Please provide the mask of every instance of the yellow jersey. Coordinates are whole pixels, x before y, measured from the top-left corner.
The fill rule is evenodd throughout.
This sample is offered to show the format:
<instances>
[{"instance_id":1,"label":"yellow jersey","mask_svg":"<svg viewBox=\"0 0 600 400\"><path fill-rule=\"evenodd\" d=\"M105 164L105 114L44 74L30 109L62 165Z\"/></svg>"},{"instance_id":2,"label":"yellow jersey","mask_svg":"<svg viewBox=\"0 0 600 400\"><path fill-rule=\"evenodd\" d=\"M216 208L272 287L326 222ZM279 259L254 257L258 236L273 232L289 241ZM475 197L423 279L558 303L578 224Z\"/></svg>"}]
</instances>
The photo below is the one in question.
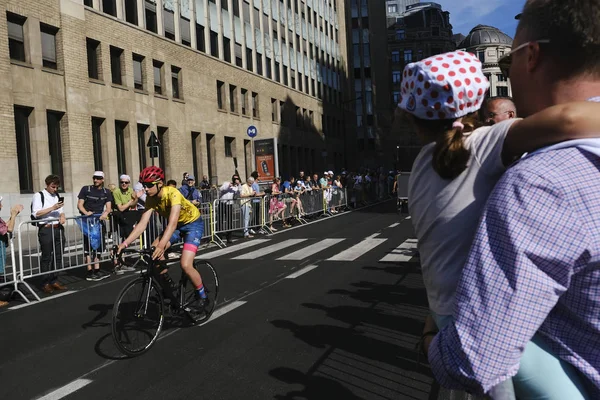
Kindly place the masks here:
<instances>
[{"instance_id":1,"label":"yellow jersey","mask_svg":"<svg viewBox=\"0 0 600 400\"><path fill-rule=\"evenodd\" d=\"M193 205L190 201L185 198L177 188L166 186L162 186L162 197L154 196L155 197L147 196L145 204L146 209L155 209L160 215L168 220L171 211L171 207L175 205L181 205L181 207L178 224L186 224L196 221L200 216L200 212L197 207Z\"/></svg>"}]
</instances>

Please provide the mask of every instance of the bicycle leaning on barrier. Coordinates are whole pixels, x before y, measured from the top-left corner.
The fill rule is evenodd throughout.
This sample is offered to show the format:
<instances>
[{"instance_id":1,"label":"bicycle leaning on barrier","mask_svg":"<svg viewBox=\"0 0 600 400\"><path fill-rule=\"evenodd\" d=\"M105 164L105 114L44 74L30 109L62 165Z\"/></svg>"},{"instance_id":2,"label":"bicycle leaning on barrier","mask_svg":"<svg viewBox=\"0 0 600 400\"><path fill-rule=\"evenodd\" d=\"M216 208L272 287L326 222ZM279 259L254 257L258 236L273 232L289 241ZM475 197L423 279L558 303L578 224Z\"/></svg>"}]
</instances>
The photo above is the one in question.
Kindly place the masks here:
<instances>
[{"instance_id":1,"label":"bicycle leaning on barrier","mask_svg":"<svg viewBox=\"0 0 600 400\"><path fill-rule=\"evenodd\" d=\"M198 314L196 309L191 307L197 300L197 292L195 286L183 271L179 283L175 287L162 277L166 269L179 259L161 261L153 259L154 247L147 249L122 249L119 253L116 245L112 251L114 261L119 265L142 268L141 275L127 284L120 292L113 307L112 324L112 335L117 348L123 353L129 356L135 356L140 355L149 350L157 340L163 327L165 315L177 316L184 315L188 317L193 324L200 324L209 320L214 310L218 298L219 284L217 272L210 262L199 260L194 262L194 267L203 278L205 290L208 298L202 314ZM129 254L134 256L124 257Z\"/></svg>"}]
</instances>

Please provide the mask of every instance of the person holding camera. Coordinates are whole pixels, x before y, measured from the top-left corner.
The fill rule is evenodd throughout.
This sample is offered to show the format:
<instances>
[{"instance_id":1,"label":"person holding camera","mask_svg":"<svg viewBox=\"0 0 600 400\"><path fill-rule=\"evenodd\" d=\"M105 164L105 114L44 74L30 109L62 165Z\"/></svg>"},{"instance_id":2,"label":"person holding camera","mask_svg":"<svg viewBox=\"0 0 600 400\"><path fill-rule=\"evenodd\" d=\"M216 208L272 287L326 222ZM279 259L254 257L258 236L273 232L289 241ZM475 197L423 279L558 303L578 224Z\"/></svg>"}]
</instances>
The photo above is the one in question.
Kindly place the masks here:
<instances>
[{"instance_id":1,"label":"person holding camera","mask_svg":"<svg viewBox=\"0 0 600 400\"><path fill-rule=\"evenodd\" d=\"M63 208L64 204L64 199L58 193L60 182L59 176L55 175L48 175L45 180L46 188L40 192L34 194L31 207L31 219L40 221L36 223L38 228L38 238L41 249L41 270L44 274L42 280L42 291L47 294L51 294L56 290L62 291L68 289L58 282L56 273L49 271L57 271L63 269L63 255L65 239L64 232L64 226L66 220Z\"/></svg>"}]
</instances>

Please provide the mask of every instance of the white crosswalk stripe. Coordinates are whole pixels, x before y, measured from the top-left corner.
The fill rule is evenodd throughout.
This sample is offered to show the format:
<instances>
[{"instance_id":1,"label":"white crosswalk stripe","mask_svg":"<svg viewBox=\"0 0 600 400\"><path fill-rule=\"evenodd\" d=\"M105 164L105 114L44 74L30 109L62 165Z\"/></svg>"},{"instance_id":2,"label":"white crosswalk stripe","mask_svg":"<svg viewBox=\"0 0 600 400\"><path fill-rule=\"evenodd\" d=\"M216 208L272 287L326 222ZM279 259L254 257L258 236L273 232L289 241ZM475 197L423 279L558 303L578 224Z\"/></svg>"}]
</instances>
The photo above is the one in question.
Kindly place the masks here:
<instances>
[{"instance_id":1,"label":"white crosswalk stripe","mask_svg":"<svg viewBox=\"0 0 600 400\"><path fill-rule=\"evenodd\" d=\"M199 255L199 256L195 258L203 259L211 259L215 258L235 252L241 250L262 244L270 241L270 239L257 239L248 241L221 249L204 254Z\"/></svg>"},{"instance_id":2,"label":"white crosswalk stripe","mask_svg":"<svg viewBox=\"0 0 600 400\"><path fill-rule=\"evenodd\" d=\"M414 257L416 253L417 243L417 239L408 239L403 243L395 249L380 260L380 262L405 262L409 261Z\"/></svg>"},{"instance_id":3,"label":"white crosswalk stripe","mask_svg":"<svg viewBox=\"0 0 600 400\"><path fill-rule=\"evenodd\" d=\"M388 239L376 238L368 238L351 247L328 259L328 261L353 261L386 241Z\"/></svg>"},{"instance_id":4,"label":"white crosswalk stripe","mask_svg":"<svg viewBox=\"0 0 600 400\"><path fill-rule=\"evenodd\" d=\"M298 244L307 240L308 239L289 239L282 242L265 247L233 258L235 260L245 259L248 260L259 258L278 251Z\"/></svg>"},{"instance_id":5,"label":"white crosswalk stripe","mask_svg":"<svg viewBox=\"0 0 600 400\"><path fill-rule=\"evenodd\" d=\"M302 260L319 252L329 248L329 247L341 242L346 239L324 239L319 242L312 244L308 247L294 252L281 257L277 260Z\"/></svg>"}]
</instances>

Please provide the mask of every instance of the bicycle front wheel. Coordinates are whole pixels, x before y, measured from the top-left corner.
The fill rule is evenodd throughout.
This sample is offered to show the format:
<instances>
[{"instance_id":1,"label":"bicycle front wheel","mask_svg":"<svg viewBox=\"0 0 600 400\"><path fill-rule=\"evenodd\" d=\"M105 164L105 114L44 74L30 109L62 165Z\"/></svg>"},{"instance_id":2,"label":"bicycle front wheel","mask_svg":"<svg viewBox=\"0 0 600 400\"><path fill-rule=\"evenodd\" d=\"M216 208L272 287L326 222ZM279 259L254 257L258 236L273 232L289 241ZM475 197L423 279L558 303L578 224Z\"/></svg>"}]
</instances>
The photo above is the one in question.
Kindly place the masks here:
<instances>
[{"instance_id":1,"label":"bicycle front wheel","mask_svg":"<svg viewBox=\"0 0 600 400\"><path fill-rule=\"evenodd\" d=\"M129 356L138 356L149 350L156 341L162 328L164 317L164 305L162 292L159 285L152 279L144 277L140 277L128 283L121 291L114 305L112 320L112 335L116 346L123 353Z\"/></svg>"}]
</instances>

